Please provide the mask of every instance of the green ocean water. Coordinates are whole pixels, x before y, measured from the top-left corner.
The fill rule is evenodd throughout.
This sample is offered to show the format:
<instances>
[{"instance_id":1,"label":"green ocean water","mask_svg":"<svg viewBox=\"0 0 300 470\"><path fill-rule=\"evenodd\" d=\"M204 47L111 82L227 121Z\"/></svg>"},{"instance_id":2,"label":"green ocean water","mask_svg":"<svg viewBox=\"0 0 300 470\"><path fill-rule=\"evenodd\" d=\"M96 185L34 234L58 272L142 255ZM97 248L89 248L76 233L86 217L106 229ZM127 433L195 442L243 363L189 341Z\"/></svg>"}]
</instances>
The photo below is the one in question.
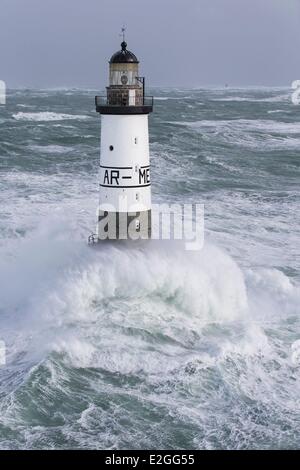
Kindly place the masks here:
<instances>
[{"instance_id":1,"label":"green ocean water","mask_svg":"<svg viewBox=\"0 0 300 470\"><path fill-rule=\"evenodd\" d=\"M8 90L7 105L0 107L0 340L6 351L6 363L0 366L0 448L201 449L298 448L300 436L300 336L299 303L300 298L299 209L300 108L292 104L290 90L277 88L211 89L152 89L156 108L150 118L151 173L153 202L205 204L205 245L200 252L187 252L181 242L150 243L146 246L106 245L95 250L88 247L86 241L95 224L98 195L100 120L94 109L95 90Z\"/></svg>"}]
</instances>

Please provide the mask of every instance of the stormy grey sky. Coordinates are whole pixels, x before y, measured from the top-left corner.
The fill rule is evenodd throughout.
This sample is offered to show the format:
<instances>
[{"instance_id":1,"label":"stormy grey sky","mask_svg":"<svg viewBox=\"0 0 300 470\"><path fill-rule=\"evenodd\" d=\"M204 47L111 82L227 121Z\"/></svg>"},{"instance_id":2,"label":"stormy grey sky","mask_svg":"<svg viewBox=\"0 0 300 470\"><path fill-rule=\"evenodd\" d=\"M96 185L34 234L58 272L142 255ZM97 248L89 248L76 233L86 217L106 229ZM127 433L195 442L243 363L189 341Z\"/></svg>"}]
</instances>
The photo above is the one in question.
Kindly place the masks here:
<instances>
[{"instance_id":1,"label":"stormy grey sky","mask_svg":"<svg viewBox=\"0 0 300 470\"><path fill-rule=\"evenodd\" d=\"M122 24L126 23L128 48L136 54L141 62L141 74L146 75L148 83L155 86L173 86L232 85L290 85L293 80L300 78L300 0L0 0L0 79L5 80L8 87L24 86L35 87L84 86L104 88L107 78L108 59L119 48L120 42L119 32Z\"/></svg>"}]
</instances>

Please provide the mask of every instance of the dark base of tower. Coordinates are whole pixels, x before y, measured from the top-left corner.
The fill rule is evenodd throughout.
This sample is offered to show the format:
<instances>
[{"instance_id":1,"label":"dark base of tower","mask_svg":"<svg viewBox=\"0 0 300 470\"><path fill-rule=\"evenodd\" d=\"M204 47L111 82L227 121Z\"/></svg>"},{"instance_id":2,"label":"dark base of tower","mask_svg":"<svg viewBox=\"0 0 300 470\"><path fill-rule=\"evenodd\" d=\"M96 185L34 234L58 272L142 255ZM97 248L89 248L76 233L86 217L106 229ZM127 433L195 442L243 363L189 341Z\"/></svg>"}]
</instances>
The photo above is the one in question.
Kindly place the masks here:
<instances>
[{"instance_id":1,"label":"dark base of tower","mask_svg":"<svg viewBox=\"0 0 300 470\"><path fill-rule=\"evenodd\" d=\"M98 226L97 235L92 236L92 244L106 240L144 240L151 239L151 210L146 211L136 212L113 212L103 211L99 213L98 220Z\"/></svg>"}]
</instances>

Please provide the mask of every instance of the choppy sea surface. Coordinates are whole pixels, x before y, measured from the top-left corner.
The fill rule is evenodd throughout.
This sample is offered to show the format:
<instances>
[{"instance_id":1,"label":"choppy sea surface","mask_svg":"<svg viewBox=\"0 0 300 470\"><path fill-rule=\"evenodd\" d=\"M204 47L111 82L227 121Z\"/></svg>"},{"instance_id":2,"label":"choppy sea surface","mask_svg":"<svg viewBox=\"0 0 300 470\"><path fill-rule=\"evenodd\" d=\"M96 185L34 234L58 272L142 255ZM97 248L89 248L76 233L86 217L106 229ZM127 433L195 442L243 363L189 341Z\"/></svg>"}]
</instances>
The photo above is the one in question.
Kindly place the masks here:
<instances>
[{"instance_id":1,"label":"choppy sea surface","mask_svg":"<svg viewBox=\"0 0 300 470\"><path fill-rule=\"evenodd\" d=\"M0 107L0 337L3 360L5 344L6 364L0 365L0 449L71 448L124 449L243 449L298 448L300 440L300 300L299 211L300 107L292 104L289 90L276 88L228 89L154 89L155 111L150 118L150 135L153 202L203 203L205 207L205 245L200 252L188 252L180 242L157 243L144 247L107 245L97 250L87 247L87 237L94 229L98 199L98 181L100 119L94 109L95 90L8 90L7 105Z\"/></svg>"}]
</instances>

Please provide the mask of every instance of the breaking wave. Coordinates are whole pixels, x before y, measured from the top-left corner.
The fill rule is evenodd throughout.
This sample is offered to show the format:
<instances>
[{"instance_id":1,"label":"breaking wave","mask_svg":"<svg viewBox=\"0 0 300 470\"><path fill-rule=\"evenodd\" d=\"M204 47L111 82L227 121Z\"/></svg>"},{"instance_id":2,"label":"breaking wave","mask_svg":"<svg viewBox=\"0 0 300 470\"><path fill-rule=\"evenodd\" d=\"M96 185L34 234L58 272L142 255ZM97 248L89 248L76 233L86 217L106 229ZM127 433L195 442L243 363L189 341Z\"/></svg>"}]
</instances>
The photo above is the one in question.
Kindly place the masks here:
<instances>
[{"instance_id":1,"label":"breaking wave","mask_svg":"<svg viewBox=\"0 0 300 470\"><path fill-rule=\"evenodd\" d=\"M215 246L207 243L201 252L186 252L182 243L149 242L145 245L105 244L90 249L80 239L71 241L74 228L71 221L61 222L61 217L50 217L31 236L15 246L13 260L1 258L0 275L2 290L1 314L8 351L8 375L19 361L19 374L2 386L1 425L16 436L7 441L2 441L1 447L48 447L51 441L56 446L112 448L136 447L136 433L145 435L139 444L149 448L163 445L172 435L172 447L201 447L212 448L226 437L227 446L244 447L250 444L214 424L216 408L234 401L235 405L218 416L238 433L249 432L249 428L273 409L273 419L283 420L287 409L298 410L298 394L289 390L289 376L294 375L299 356L298 337L290 346L290 357L281 359L277 341L267 336L264 329L283 319L290 323L295 316L300 297L299 291L284 274L276 270L242 271L229 255ZM171 429L168 416L177 424L193 431L176 438ZM268 389L277 390L275 418L273 400ZM21 437L25 425L32 428L25 439ZM157 433L157 422L168 424L163 431ZM34 396L35 409L28 408L28 400ZM59 436L55 438L52 431L54 425L59 427ZM128 407L137 406L137 412L128 413ZM261 429L262 436L267 436L271 429ZM257 403L257 412L251 411L253 400ZM278 381L286 382L278 390ZM143 422L149 419L146 432ZM118 405L120 392L123 403ZM79 393L82 386L86 393Z\"/></svg>"},{"instance_id":2,"label":"breaking wave","mask_svg":"<svg viewBox=\"0 0 300 470\"><path fill-rule=\"evenodd\" d=\"M73 120L83 120L90 119L90 117L89 116L81 115L76 115L59 113L51 112L41 112L31 113L19 112L15 114L13 114L13 118L17 120L30 121L50 121Z\"/></svg>"},{"instance_id":3,"label":"breaking wave","mask_svg":"<svg viewBox=\"0 0 300 470\"><path fill-rule=\"evenodd\" d=\"M298 148L300 144L300 123L289 123L270 120L256 120L237 119L233 120L226 120L212 121L206 120L190 122L183 121L181 122L173 122L172 124L188 127L203 135L218 141L228 142L251 148L256 148L264 146L272 149L281 148Z\"/></svg>"}]
</instances>

